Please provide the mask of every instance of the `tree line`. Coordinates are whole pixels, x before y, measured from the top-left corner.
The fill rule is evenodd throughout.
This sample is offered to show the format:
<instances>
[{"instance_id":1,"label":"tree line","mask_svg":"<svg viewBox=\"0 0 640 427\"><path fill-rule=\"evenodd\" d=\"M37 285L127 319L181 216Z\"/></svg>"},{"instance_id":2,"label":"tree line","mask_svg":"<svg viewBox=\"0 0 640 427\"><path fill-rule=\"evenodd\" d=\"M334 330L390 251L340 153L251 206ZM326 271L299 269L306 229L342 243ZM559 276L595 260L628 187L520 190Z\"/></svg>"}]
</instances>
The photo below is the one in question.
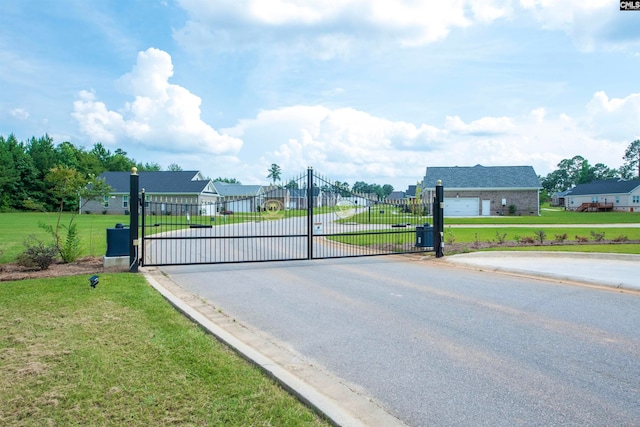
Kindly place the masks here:
<instances>
[{"instance_id":1,"label":"tree line","mask_svg":"<svg viewBox=\"0 0 640 427\"><path fill-rule=\"evenodd\" d=\"M106 171L130 171L134 166L140 171L158 171L162 168L156 163L140 163L127 156L126 152L119 148L112 152L101 143L97 143L89 150L66 141L56 145L48 134L38 138L33 137L25 141L18 141L12 133L7 137L0 135L0 211L31 210L53 211L58 209L61 202L59 190L61 171L74 171L74 179L80 179L88 183ZM78 196L71 196L64 200L65 208L72 210L78 207ZM167 170L182 170L178 164L170 164Z\"/></svg>"},{"instance_id":2,"label":"tree line","mask_svg":"<svg viewBox=\"0 0 640 427\"><path fill-rule=\"evenodd\" d=\"M579 184L583 184L592 182L596 180L619 178L627 180L632 179L640 179L640 140L634 140L626 149L623 157L624 163L620 168L611 168L601 163L591 165L589 161L580 155L576 155L570 159L564 159L557 164L557 169L550 173L544 177L540 177L541 185L548 195L558 192L565 191Z\"/></svg>"},{"instance_id":3,"label":"tree line","mask_svg":"<svg viewBox=\"0 0 640 427\"><path fill-rule=\"evenodd\" d=\"M371 184L362 181L358 181L351 186L346 182L337 181L332 185L325 184L320 187L323 192L328 192L332 193L337 191L339 193L343 196L347 197L351 195L351 193L362 194L373 194L377 196L379 200L384 200L393 192L394 188L392 185L388 184L380 185L375 183ZM280 180L282 172L281 167L273 162L268 170L267 178L272 180L273 185L276 185L276 182ZM281 187L289 189L299 189L298 181L292 179L283 186L279 185Z\"/></svg>"}]
</instances>

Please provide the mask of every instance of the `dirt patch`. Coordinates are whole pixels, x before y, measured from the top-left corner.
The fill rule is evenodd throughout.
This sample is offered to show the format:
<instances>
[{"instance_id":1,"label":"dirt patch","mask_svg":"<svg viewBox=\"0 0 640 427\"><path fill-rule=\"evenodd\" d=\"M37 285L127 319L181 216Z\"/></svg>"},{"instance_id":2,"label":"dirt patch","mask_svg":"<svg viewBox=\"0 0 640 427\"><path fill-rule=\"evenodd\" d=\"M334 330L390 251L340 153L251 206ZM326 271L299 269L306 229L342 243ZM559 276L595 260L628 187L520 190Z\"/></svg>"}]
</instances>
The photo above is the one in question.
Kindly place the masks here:
<instances>
[{"instance_id":1,"label":"dirt patch","mask_svg":"<svg viewBox=\"0 0 640 427\"><path fill-rule=\"evenodd\" d=\"M11 281L38 278L46 278L67 276L89 274L96 274L105 272L103 261L103 257L93 257L90 256L81 258L74 262L70 263L55 263L45 270L31 270L14 263L4 264L0 265L0 281Z\"/></svg>"}]
</instances>

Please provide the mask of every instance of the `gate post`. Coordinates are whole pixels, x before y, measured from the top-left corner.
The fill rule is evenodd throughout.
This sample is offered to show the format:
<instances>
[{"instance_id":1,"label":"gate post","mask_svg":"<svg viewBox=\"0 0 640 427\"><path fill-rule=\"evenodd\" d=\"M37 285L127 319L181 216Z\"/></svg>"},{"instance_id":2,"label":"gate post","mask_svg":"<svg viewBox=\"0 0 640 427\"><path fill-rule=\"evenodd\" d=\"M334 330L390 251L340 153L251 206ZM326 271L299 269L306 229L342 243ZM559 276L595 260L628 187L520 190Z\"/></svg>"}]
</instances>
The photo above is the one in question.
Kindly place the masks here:
<instances>
[{"instance_id":1,"label":"gate post","mask_svg":"<svg viewBox=\"0 0 640 427\"><path fill-rule=\"evenodd\" d=\"M129 230L130 234L129 245L129 272L133 273L138 272L138 260L137 255L138 243L139 199L138 192L139 194L139 175L137 175L137 168L133 166L130 178L130 192L129 196L130 210L130 217Z\"/></svg>"},{"instance_id":2,"label":"gate post","mask_svg":"<svg viewBox=\"0 0 640 427\"><path fill-rule=\"evenodd\" d=\"M140 199L141 223L141 237L139 240L139 251L140 255L138 259L140 265L144 266L145 254L144 242L145 236L145 230L146 224L145 220L146 214L146 200L145 189L142 187Z\"/></svg>"},{"instance_id":3,"label":"gate post","mask_svg":"<svg viewBox=\"0 0 640 427\"><path fill-rule=\"evenodd\" d=\"M436 258L443 257L444 255L444 202L442 181L438 180L435 188L435 192L433 206L434 238L434 249Z\"/></svg>"},{"instance_id":4,"label":"gate post","mask_svg":"<svg viewBox=\"0 0 640 427\"><path fill-rule=\"evenodd\" d=\"M309 260L313 259L313 168L308 166L307 173L307 252L307 259Z\"/></svg>"}]
</instances>

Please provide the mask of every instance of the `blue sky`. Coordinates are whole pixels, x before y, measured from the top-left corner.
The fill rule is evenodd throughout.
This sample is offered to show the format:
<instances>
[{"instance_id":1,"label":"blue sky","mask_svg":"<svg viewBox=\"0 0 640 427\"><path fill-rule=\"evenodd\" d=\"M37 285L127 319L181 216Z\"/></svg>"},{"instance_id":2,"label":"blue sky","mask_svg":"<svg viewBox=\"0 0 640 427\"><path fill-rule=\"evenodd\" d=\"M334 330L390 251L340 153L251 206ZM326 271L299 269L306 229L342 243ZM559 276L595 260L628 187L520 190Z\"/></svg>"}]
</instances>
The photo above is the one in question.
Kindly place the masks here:
<instances>
[{"instance_id":1,"label":"blue sky","mask_svg":"<svg viewBox=\"0 0 640 427\"><path fill-rule=\"evenodd\" d=\"M333 181L390 184L401 191L422 178L427 166L532 165L542 177L555 169L560 160L582 154L592 164L620 167L625 148L640 135L640 11L620 11L618 1L592 0L486 0L430 1L408 0L7 0L0 3L0 135L14 134L20 140L49 133L56 144L66 140L89 149L99 141L112 151L120 147L138 162L156 162L165 168L172 163L215 177L235 178L246 184L266 183L269 165L281 165L283 180L301 174L310 166Z\"/></svg>"}]
</instances>

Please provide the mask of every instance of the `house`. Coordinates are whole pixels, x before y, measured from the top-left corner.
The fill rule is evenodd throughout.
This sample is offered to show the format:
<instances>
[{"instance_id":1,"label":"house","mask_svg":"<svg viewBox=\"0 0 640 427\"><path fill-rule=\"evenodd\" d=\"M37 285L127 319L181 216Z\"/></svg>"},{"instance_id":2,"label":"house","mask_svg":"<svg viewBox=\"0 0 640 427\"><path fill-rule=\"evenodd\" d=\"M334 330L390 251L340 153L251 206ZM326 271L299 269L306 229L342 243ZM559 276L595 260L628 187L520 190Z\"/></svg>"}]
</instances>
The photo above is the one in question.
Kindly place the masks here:
<instances>
[{"instance_id":1,"label":"house","mask_svg":"<svg viewBox=\"0 0 640 427\"><path fill-rule=\"evenodd\" d=\"M415 199L416 197L416 195L417 185L409 185L405 193L407 199Z\"/></svg>"},{"instance_id":2,"label":"house","mask_svg":"<svg viewBox=\"0 0 640 427\"><path fill-rule=\"evenodd\" d=\"M308 204L307 189L290 189L290 202L287 207L290 209L308 209ZM312 206L317 207L323 206L324 196L323 198L323 193L319 187L313 187L312 190L313 203Z\"/></svg>"},{"instance_id":3,"label":"house","mask_svg":"<svg viewBox=\"0 0 640 427\"><path fill-rule=\"evenodd\" d=\"M218 194L223 198L219 209L220 211L243 212L256 212L263 208L265 197L262 185L252 185L232 184L219 181L212 183Z\"/></svg>"},{"instance_id":4,"label":"house","mask_svg":"<svg viewBox=\"0 0 640 427\"><path fill-rule=\"evenodd\" d=\"M405 200L407 194L403 191L392 191L387 198L387 200L392 201L401 201Z\"/></svg>"},{"instance_id":5,"label":"house","mask_svg":"<svg viewBox=\"0 0 640 427\"><path fill-rule=\"evenodd\" d=\"M263 186L263 190L265 201L273 200L277 200L281 205L283 210L290 205L290 193L289 189L285 188L281 188L276 186Z\"/></svg>"},{"instance_id":6,"label":"house","mask_svg":"<svg viewBox=\"0 0 640 427\"><path fill-rule=\"evenodd\" d=\"M565 205L566 209L576 211L619 211L636 212L640 211L640 180L607 179L605 180L596 180L590 183L580 184L569 190L565 198Z\"/></svg>"},{"instance_id":7,"label":"house","mask_svg":"<svg viewBox=\"0 0 640 427\"><path fill-rule=\"evenodd\" d=\"M569 190L564 190L566 191L558 192L554 193L551 197L551 206L560 206L564 207L565 205L565 200L566 196L569 192Z\"/></svg>"},{"instance_id":8,"label":"house","mask_svg":"<svg viewBox=\"0 0 640 427\"><path fill-rule=\"evenodd\" d=\"M146 206L149 207L149 202L153 200L159 201L156 214L181 214L187 209L194 209L193 215L207 206L214 205L218 201L219 196L210 179L206 179L199 171L144 171L139 173L139 191L145 190ZM128 214L131 209L129 202L131 172L109 171L101 174L98 178L103 180L112 188L112 192L101 201L87 201L83 206L83 213Z\"/></svg>"},{"instance_id":9,"label":"house","mask_svg":"<svg viewBox=\"0 0 640 427\"><path fill-rule=\"evenodd\" d=\"M422 191L421 198L426 202L432 202L436 184L441 180L444 190L444 216L534 215L539 215L539 191L541 187L539 179L532 166L499 166L487 167L480 165L470 167L428 167L422 183Z\"/></svg>"}]
</instances>

